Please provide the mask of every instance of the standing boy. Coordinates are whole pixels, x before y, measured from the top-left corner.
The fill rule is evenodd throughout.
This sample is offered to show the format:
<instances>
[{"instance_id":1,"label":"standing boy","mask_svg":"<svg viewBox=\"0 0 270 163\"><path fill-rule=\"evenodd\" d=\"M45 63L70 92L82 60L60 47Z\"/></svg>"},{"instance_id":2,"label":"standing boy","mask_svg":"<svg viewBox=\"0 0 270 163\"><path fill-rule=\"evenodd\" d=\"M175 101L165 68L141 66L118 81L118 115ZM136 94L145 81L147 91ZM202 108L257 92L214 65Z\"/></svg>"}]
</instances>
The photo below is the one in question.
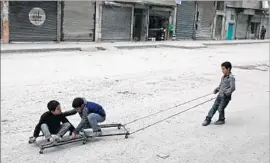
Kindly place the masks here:
<instances>
[{"instance_id":1,"label":"standing boy","mask_svg":"<svg viewBox=\"0 0 270 163\"><path fill-rule=\"evenodd\" d=\"M51 142L62 140L61 139L67 131L71 131L71 133L74 129L74 128L70 122L68 120L62 113L60 103L54 99L47 104L48 111L43 114L42 115L40 119L38 124L36 126L34 132L33 137L30 138L29 142L32 143L36 141L36 139L39 135L39 134L41 130L45 137L49 142ZM54 138L50 135L52 134L56 134L56 136ZM62 121L62 125L60 124Z\"/></svg>"},{"instance_id":2,"label":"standing boy","mask_svg":"<svg viewBox=\"0 0 270 163\"><path fill-rule=\"evenodd\" d=\"M101 129L98 125L98 122L104 122L106 118L106 114L104 110L101 105L98 104L93 102L88 101L84 98L78 97L73 100L72 107L75 109L73 110L62 113L66 116L73 115L77 113L78 112L81 118L81 121L72 134L72 138L73 138L81 131L86 128L92 128L93 132L93 136L99 136L102 132L101 133Z\"/></svg>"},{"instance_id":3,"label":"standing boy","mask_svg":"<svg viewBox=\"0 0 270 163\"><path fill-rule=\"evenodd\" d=\"M224 75L222 77L220 85L214 90L214 94L218 93L218 95L212 107L208 113L205 120L202 125L205 126L209 125L211 122L212 117L213 117L217 110L219 111L219 117L218 121L215 122L216 125L220 125L225 123L225 115L224 111L231 99L232 94L235 90L235 79L232 74L231 72L232 66L230 62L225 62L221 64L222 71Z\"/></svg>"}]
</instances>

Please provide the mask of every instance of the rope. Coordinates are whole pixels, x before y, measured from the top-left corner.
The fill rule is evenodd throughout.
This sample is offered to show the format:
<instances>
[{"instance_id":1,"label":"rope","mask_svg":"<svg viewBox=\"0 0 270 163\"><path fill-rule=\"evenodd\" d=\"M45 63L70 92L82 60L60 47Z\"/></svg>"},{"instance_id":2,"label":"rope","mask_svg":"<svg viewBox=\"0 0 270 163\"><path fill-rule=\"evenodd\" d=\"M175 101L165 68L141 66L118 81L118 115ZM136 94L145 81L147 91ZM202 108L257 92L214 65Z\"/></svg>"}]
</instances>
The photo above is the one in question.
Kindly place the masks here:
<instances>
[{"instance_id":1,"label":"rope","mask_svg":"<svg viewBox=\"0 0 270 163\"><path fill-rule=\"evenodd\" d=\"M149 117L155 115L156 115L163 112L167 111L171 109L176 108L182 105L185 105L186 104L202 98L210 95L214 93L210 93L205 95L204 95L191 100L185 102L174 106L167 109L156 112L140 118L134 120L124 124L124 126L135 122Z\"/></svg>"},{"instance_id":2,"label":"rope","mask_svg":"<svg viewBox=\"0 0 270 163\"><path fill-rule=\"evenodd\" d=\"M215 98L211 98L211 99L198 104L194 106L182 111L172 115L168 117L158 121L149 125L139 129L135 131L130 133L131 134L129 135L134 134L142 130L146 130L145 129L155 125L164 121L171 118L183 113L187 111L197 107L213 100L213 99L217 99Z\"/></svg>"}]
</instances>

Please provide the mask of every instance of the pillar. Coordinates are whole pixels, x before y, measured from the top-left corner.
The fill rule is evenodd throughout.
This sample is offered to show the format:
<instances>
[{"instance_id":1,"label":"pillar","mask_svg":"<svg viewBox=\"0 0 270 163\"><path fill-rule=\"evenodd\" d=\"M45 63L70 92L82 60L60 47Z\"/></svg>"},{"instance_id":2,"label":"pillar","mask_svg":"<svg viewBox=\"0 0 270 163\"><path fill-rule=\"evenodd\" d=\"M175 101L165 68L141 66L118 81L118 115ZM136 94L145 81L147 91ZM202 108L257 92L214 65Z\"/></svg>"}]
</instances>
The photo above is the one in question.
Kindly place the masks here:
<instances>
[{"instance_id":1,"label":"pillar","mask_svg":"<svg viewBox=\"0 0 270 163\"><path fill-rule=\"evenodd\" d=\"M3 39L3 43L9 43L9 34L10 36L9 27L9 20L8 16L9 10L9 2L7 1L2 1L2 13L3 15L2 20L3 34L2 32L3 36L2 35Z\"/></svg>"}]
</instances>

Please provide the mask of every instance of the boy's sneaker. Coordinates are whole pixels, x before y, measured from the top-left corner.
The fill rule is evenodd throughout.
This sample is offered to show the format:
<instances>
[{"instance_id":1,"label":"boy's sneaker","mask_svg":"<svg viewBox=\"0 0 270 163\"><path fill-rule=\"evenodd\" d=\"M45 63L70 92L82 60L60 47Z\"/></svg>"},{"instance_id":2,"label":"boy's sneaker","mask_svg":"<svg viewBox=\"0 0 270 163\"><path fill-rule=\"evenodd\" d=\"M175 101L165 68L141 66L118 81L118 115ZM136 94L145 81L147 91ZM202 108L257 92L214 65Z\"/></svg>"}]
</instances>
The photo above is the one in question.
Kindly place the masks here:
<instances>
[{"instance_id":1,"label":"boy's sneaker","mask_svg":"<svg viewBox=\"0 0 270 163\"><path fill-rule=\"evenodd\" d=\"M35 142L36 141L36 137L31 137L30 136L29 141L30 144Z\"/></svg>"},{"instance_id":2,"label":"boy's sneaker","mask_svg":"<svg viewBox=\"0 0 270 163\"><path fill-rule=\"evenodd\" d=\"M95 137L100 136L102 133L101 129L100 129L96 131L94 131L92 136Z\"/></svg>"},{"instance_id":3,"label":"boy's sneaker","mask_svg":"<svg viewBox=\"0 0 270 163\"><path fill-rule=\"evenodd\" d=\"M57 135L53 138L55 139L53 140L57 142L62 140L62 138L58 135Z\"/></svg>"},{"instance_id":4,"label":"boy's sneaker","mask_svg":"<svg viewBox=\"0 0 270 163\"><path fill-rule=\"evenodd\" d=\"M47 141L50 143L53 143L54 141L53 137L49 137L48 139L47 137Z\"/></svg>"},{"instance_id":5,"label":"boy's sneaker","mask_svg":"<svg viewBox=\"0 0 270 163\"><path fill-rule=\"evenodd\" d=\"M216 125L221 125L225 124L225 120L219 120L214 123Z\"/></svg>"},{"instance_id":6,"label":"boy's sneaker","mask_svg":"<svg viewBox=\"0 0 270 163\"><path fill-rule=\"evenodd\" d=\"M206 126L210 124L211 122L211 121L206 119L205 121L204 119L204 123L203 121L202 126Z\"/></svg>"}]
</instances>

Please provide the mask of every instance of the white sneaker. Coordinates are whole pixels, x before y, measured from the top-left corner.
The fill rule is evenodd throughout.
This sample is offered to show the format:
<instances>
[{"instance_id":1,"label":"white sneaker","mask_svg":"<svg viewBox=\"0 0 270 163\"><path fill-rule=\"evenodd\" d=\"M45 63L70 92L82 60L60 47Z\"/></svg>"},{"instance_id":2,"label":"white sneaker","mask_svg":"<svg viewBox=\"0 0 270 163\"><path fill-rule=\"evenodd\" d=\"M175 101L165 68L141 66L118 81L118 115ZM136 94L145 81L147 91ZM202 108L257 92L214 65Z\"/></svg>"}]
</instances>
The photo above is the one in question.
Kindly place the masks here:
<instances>
[{"instance_id":1,"label":"white sneaker","mask_svg":"<svg viewBox=\"0 0 270 163\"><path fill-rule=\"evenodd\" d=\"M63 139L59 136L57 134L54 138L54 141L61 141Z\"/></svg>"},{"instance_id":2,"label":"white sneaker","mask_svg":"<svg viewBox=\"0 0 270 163\"><path fill-rule=\"evenodd\" d=\"M53 143L54 141L53 137L51 137L46 140L50 143Z\"/></svg>"},{"instance_id":3,"label":"white sneaker","mask_svg":"<svg viewBox=\"0 0 270 163\"><path fill-rule=\"evenodd\" d=\"M93 136L92 134L93 137L97 137L101 135L102 135L102 131L100 130L93 132Z\"/></svg>"},{"instance_id":4,"label":"white sneaker","mask_svg":"<svg viewBox=\"0 0 270 163\"><path fill-rule=\"evenodd\" d=\"M36 141L36 137L31 137L30 136L29 141L30 144L35 142Z\"/></svg>"}]
</instances>

